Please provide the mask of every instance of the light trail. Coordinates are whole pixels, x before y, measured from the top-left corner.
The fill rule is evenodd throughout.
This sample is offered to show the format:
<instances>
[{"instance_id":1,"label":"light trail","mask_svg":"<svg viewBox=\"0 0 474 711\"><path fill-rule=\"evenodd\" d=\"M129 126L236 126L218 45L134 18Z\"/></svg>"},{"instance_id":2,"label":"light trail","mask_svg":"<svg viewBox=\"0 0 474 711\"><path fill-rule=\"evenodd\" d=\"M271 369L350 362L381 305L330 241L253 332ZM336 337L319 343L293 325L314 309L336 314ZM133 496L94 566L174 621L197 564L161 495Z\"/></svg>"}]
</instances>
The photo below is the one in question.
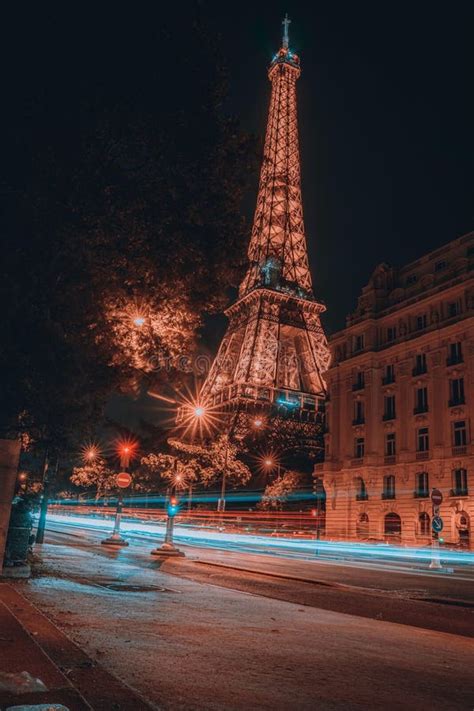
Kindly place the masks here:
<instances>
[{"instance_id":1,"label":"light trail","mask_svg":"<svg viewBox=\"0 0 474 711\"><path fill-rule=\"evenodd\" d=\"M428 564L431 560L431 548L404 547L385 543L374 544L342 541L332 541L309 539L275 538L268 536L243 533L231 533L224 531L217 531L180 524L179 516L176 521L174 536L175 541L196 546L278 555L283 557L301 555L314 560L316 555L335 558L344 564L344 557L360 560L393 563L417 563ZM121 526L122 533L153 538L165 536L165 522L134 520L125 514ZM85 530L104 530L107 526L105 520L91 517L72 514L49 513L49 521L75 526ZM474 566L474 553L468 551L463 552L440 548L441 561L446 565Z\"/></svg>"}]
</instances>

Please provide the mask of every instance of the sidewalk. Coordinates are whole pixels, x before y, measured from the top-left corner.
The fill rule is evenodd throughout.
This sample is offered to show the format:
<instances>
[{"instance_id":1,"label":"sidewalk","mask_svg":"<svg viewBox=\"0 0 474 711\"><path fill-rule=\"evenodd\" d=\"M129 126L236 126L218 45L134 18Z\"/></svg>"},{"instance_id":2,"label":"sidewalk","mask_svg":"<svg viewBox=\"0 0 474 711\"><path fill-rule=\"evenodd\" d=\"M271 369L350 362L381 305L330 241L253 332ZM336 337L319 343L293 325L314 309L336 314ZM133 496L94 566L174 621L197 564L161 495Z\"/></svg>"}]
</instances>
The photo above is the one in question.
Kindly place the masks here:
<instances>
[{"instance_id":1,"label":"sidewalk","mask_svg":"<svg viewBox=\"0 0 474 711\"><path fill-rule=\"evenodd\" d=\"M2 711L10 706L25 704L42 704L51 703L62 704L72 711L106 711L119 710L148 711L152 708L127 686L123 684L92 660L10 584L0 582L0 683L4 674L19 674L26 671L33 677L42 681L48 690L20 694L3 691L0 684L0 707Z\"/></svg>"}]
</instances>

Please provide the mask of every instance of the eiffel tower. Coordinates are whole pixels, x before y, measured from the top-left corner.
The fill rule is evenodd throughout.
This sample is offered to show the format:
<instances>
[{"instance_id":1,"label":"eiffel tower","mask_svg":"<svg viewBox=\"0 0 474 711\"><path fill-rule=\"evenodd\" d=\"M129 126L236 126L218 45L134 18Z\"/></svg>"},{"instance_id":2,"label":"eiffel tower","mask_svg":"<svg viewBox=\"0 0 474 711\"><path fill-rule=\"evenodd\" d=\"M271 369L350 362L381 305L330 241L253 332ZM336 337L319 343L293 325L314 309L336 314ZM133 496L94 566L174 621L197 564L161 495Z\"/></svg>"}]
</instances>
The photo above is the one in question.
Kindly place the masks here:
<instances>
[{"instance_id":1,"label":"eiffel tower","mask_svg":"<svg viewBox=\"0 0 474 711\"><path fill-rule=\"evenodd\" d=\"M216 357L200 392L200 402L230 416L222 420L228 424L243 416L262 417L276 431L290 433L295 441L309 440L310 444L317 435L324 411L325 389L323 374L329 367L330 354L319 317L326 307L314 298L308 260L302 207L297 116L296 82L301 73L299 57L290 50L288 31L290 20L285 16L282 45L270 64L268 75L272 88L257 202L248 254L248 269L240 287L238 300L225 311L230 323Z\"/></svg>"}]
</instances>

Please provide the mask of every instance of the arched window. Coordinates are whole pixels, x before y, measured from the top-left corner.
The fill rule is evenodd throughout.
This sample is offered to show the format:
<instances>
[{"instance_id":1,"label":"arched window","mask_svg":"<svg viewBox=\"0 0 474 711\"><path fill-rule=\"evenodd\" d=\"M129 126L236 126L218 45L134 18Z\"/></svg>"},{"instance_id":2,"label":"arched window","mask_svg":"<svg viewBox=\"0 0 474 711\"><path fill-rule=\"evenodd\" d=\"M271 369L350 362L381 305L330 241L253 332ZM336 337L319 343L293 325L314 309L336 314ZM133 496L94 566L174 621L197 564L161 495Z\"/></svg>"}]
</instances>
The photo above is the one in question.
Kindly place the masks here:
<instances>
[{"instance_id":1,"label":"arched window","mask_svg":"<svg viewBox=\"0 0 474 711\"><path fill-rule=\"evenodd\" d=\"M453 471L453 490L452 492L454 496L468 496L467 469L457 469Z\"/></svg>"},{"instance_id":2,"label":"arched window","mask_svg":"<svg viewBox=\"0 0 474 711\"><path fill-rule=\"evenodd\" d=\"M362 477L357 477L355 481L356 485L356 500L360 501L367 500L368 496L365 483Z\"/></svg>"},{"instance_id":3,"label":"arched window","mask_svg":"<svg viewBox=\"0 0 474 711\"><path fill-rule=\"evenodd\" d=\"M399 515L393 512L385 514L384 525L384 531L386 535L393 535L393 536L401 534L401 519Z\"/></svg>"},{"instance_id":4,"label":"arched window","mask_svg":"<svg viewBox=\"0 0 474 711\"><path fill-rule=\"evenodd\" d=\"M358 537L364 538L368 537L369 533L369 518L367 513L363 512L364 513L359 514L356 525L356 532Z\"/></svg>"},{"instance_id":5,"label":"arched window","mask_svg":"<svg viewBox=\"0 0 474 711\"><path fill-rule=\"evenodd\" d=\"M427 512L421 512L419 515L419 530L420 534L425 536L430 534L430 518Z\"/></svg>"},{"instance_id":6,"label":"arched window","mask_svg":"<svg viewBox=\"0 0 474 711\"><path fill-rule=\"evenodd\" d=\"M429 478L427 472L420 472L416 474L416 483L415 496L419 498L424 498L429 496Z\"/></svg>"},{"instance_id":7,"label":"arched window","mask_svg":"<svg viewBox=\"0 0 474 711\"><path fill-rule=\"evenodd\" d=\"M395 475L385 475L383 481L383 486L382 499L395 499Z\"/></svg>"}]
</instances>

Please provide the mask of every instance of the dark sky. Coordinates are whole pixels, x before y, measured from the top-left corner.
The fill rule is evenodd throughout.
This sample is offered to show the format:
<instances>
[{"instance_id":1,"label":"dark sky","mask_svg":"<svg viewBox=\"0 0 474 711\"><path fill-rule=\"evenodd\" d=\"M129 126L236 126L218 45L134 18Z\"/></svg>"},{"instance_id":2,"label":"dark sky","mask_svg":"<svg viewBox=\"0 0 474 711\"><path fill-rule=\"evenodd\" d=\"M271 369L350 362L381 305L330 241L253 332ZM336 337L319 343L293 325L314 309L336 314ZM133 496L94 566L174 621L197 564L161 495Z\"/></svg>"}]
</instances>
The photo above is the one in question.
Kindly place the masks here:
<instances>
[{"instance_id":1,"label":"dark sky","mask_svg":"<svg viewBox=\"0 0 474 711\"><path fill-rule=\"evenodd\" d=\"M229 68L229 108L242 119L244 127L264 137L270 87L266 74L268 63L280 43L282 16L290 13L290 46L300 54L303 70L298 89L304 208L310 258L317 295L328 304L327 330L339 329L375 265L384 260L399 266L473 228L474 112L472 33L474 25L474 3L458 0L454 3L406 2L393 3L242 1L237 4L205 0L197 3L219 40ZM101 6L90 12L86 5L72 3L55 8L38 5L24 13L23 5L4 15L2 32L3 104L1 120L8 125L9 170L25 170L25 161L15 160L23 146L15 144L15 126L36 102L42 106L41 122L68 140L69 119L57 119L63 104L74 108L74 95L83 105L89 94L114 91L119 99L134 90L153 93L158 104L163 76L173 74L173 57L161 57L158 38L163 24L175 38L176 55L185 51L185 26L191 22L195 2L184 0L174 5ZM247 210L252 217L258 176ZM187 92L186 84L175 89Z\"/></svg>"}]
</instances>

